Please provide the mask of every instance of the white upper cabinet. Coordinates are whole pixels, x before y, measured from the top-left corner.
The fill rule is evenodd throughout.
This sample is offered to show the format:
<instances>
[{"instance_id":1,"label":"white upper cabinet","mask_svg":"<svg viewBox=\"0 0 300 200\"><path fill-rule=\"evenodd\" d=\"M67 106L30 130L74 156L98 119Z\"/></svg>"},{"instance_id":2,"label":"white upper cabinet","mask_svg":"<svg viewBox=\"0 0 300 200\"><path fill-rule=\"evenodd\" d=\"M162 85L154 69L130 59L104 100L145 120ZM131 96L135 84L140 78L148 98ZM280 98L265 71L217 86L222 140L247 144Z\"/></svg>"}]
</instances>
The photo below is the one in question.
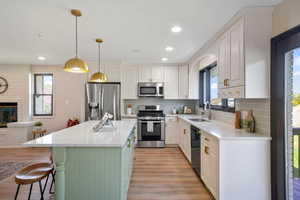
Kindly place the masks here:
<instances>
[{"instance_id":1,"label":"white upper cabinet","mask_svg":"<svg viewBox=\"0 0 300 200\"><path fill-rule=\"evenodd\" d=\"M164 80L164 67L162 66L156 65L158 66L144 65L139 67L139 82L163 82Z\"/></svg>"},{"instance_id":2,"label":"white upper cabinet","mask_svg":"<svg viewBox=\"0 0 300 200\"><path fill-rule=\"evenodd\" d=\"M139 73L139 67L135 65L123 65L125 66L121 66L122 82L121 84L122 88L122 98L125 99L136 99L137 97L137 88Z\"/></svg>"},{"instance_id":3,"label":"white upper cabinet","mask_svg":"<svg viewBox=\"0 0 300 200\"><path fill-rule=\"evenodd\" d=\"M229 30L230 48L230 77L228 82L228 86L231 87L235 87L245 85L244 80L244 28L244 24L243 19L241 19Z\"/></svg>"},{"instance_id":4,"label":"white upper cabinet","mask_svg":"<svg viewBox=\"0 0 300 200\"><path fill-rule=\"evenodd\" d=\"M192 65L191 63L188 67L189 73L188 94L188 98L190 99L194 99L198 100L199 98L199 69L197 65Z\"/></svg>"},{"instance_id":5,"label":"white upper cabinet","mask_svg":"<svg viewBox=\"0 0 300 200\"><path fill-rule=\"evenodd\" d=\"M262 7L260 8L247 8L234 19L230 27L218 40L218 67L219 89L219 98L269 98L269 84L270 62L270 40L272 36L272 8Z\"/></svg>"},{"instance_id":6,"label":"white upper cabinet","mask_svg":"<svg viewBox=\"0 0 300 200\"><path fill-rule=\"evenodd\" d=\"M218 59L218 74L219 88L224 88L226 84L225 85L226 78L227 80L230 76L230 72L229 57L228 58L229 52L229 41L228 34L224 34L219 40Z\"/></svg>"},{"instance_id":7,"label":"white upper cabinet","mask_svg":"<svg viewBox=\"0 0 300 200\"><path fill-rule=\"evenodd\" d=\"M178 86L178 67L176 66L165 66L164 69L165 73L164 80L164 98L167 99L178 99L178 91L179 93Z\"/></svg>"},{"instance_id":8,"label":"white upper cabinet","mask_svg":"<svg viewBox=\"0 0 300 200\"><path fill-rule=\"evenodd\" d=\"M139 76L139 82L152 82L152 66L146 65L145 66L141 66L138 68Z\"/></svg>"},{"instance_id":9,"label":"white upper cabinet","mask_svg":"<svg viewBox=\"0 0 300 200\"><path fill-rule=\"evenodd\" d=\"M164 66L152 66L152 82L164 82Z\"/></svg>"},{"instance_id":10,"label":"white upper cabinet","mask_svg":"<svg viewBox=\"0 0 300 200\"><path fill-rule=\"evenodd\" d=\"M178 66L178 71L179 89L179 93L178 95L179 99L188 99L189 97L189 70L188 65Z\"/></svg>"},{"instance_id":11,"label":"white upper cabinet","mask_svg":"<svg viewBox=\"0 0 300 200\"><path fill-rule=\"evenodd\" d=\"M105 74L107 75L109 83L110 82L120 82L121 80L121 74L120 65L118 64L105 64L104 69Z\"/></svg>"},{"instance_id":12,"label":"white upper cabinet","mask_svg":"<svg viewBox=\"0 0 300 200\"><path fill-rule=\"evenodd\" d=\"M219 39L219 55L218 64L219 86L220 88L224 88L235 87L244 85L244 56L243 51L244 45L243 30L243 19L241 19L228 31Z\"/></svg>"}]
</instances>

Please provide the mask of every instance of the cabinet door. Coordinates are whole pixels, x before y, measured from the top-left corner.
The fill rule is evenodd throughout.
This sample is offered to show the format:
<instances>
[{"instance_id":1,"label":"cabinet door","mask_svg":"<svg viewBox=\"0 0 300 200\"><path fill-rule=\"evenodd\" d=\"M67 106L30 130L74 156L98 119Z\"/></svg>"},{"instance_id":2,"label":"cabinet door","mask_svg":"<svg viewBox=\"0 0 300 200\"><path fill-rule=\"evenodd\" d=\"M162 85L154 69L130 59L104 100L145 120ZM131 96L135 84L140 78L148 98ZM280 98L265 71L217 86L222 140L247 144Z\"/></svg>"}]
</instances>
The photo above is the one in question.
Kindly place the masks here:
<instances>
[{"instance_id":1,"label":"cabinet door","mask_svg":"<svg viewBox=\"0 0 300 200\"><path fill-rule=\"evenodd\" d=\"M179 145L182 151L184 151L184 139L185 129L183 120L180 119L179 122L179 129L178 127L179 131Z\"/></svg>"},{"instance_id":2,"label":"cabinet door","mask_svg":"<svg viewBox=\"0 0 300 200\"><path fill-rule=\"evenodd\" d=\"M181 146L180 146L185 156L188 160L190 163L191 161L191 149L190 144L191 146L190 139L190 124L186 123L187 122L182 121L182 125L181 126L183 127L182 136L179 141Z\"/></svg>"},{"instance_id":3,"label":"cabinet door","mask_svg":"<svg viewBox=\"0 0 300 200\"><path fill-rule=\"evenodd\" d=\"M215 198L216 199L218 199L218 193L219 173L219 161L218 156L219 158L218 151L219 147L218 146L218 139L202 131L201 142L201 177L207 187L211 192Z\"/></svg>"},{"instance_id":4,"label":"cabinet door","mask_svg":"<svg viewBox=\"0 0 300 200\"><path fill-rule=\"evenodd\" d=\"M212 151L211 150L209 159L210 171L210 176L209 180L210 186L210 190L214 197L217 199L218 183L218 160L217 153L216 153Z\"/></svg>"},{"instance_id":5,"label":"cabinet door","mask_svg":"<svg viewBox=\"0 0 300 200\"><path fill-rule=\"evenodd\" d=\"M225 80L230 78L229 51L229 47L230 45L227 32L220 38L219 42L218 61L218 72L219 88L224 88L225 86Z\"/></svg>"},{"instance_id":6,"label":"cabinet door","mask_svg":"<svg viewBox=\"0 0 300 200\"><path fill-rule=\"evenodd\" d=\"M152 66L152 82L164 82L164 66Z\"/></svg>"},{"instance_id":7,"label":"cabinet door","mask_svg":"<svg viewBox=\"0 0 300 200\"><path fill-rule=\"evenodd\" d=\"M118 65L106 64L104 67L104 71L108 78L108 81L111 82L120 82L121 80L121 74L120 65Z\"/></svg>"},{"instance_id":8,"label":"cabinet door","mask_svg":"<svg viewBox=\"0 0 300 200\"><path fill-rule=\"evenodd\" d=\"M228 87L233 87L245 85L244 82L244 71L245 67L244 62L244 25L243 20L241 20L233 26L229 31L230 41L230 79L228 85Z\"/></svg>"},{"instance_id":9,"label":"cabinet door","mask_svg":"<svg viewBox=\"0 0 300 200\"><path fill-rule=\"evenodd\" d=\"M139 82L151 82L152 80L152 67L148 65L143 65L145 66L140 66L138 72L139 70Z\"/></svg>"},{"instance_id":10,"label":"cabinet door","mask_svg":"<svg viewBox=\"0 0 300 200\"><path fill-rule=\"evenodd\" d=\"M203 138L202 136L201 139L201 177L204 183L207 185L209 184L208 180L209 176L209 162L207 149L207 145L204 143Z\"/></svg>"},{"instance_id":11,"label":"cabinet door","mask_svg":"<svg viewBox=\"0 0 300 200\"><path fill-rule=\"evenodd\" d=\"M183 66L179 66L178 74L179 84L179 98L182 99L187 99L189 96L189 69L187 65Z\"/></svg>"},{"instance_id":12,"label":"cabinet door","mask_svg":"<svg viewBox=\"0 0 300 200\"><path fill-rule=\"evenodd\" d=\"M138 75L138 66L134 66L120 66L122 67L121 71L122 71L122 93L122 98L125 99L136 99L137 97L137 93Z\"/></svg>"},{"instance_id":13,"label":"cabinet door","mask_svg":"<svg viewBox=\"0 0 300 200\"><path fill-rule=\"evenodd\" d=\"M191 136L190 125L188 124L186 128L187 130L187 132L185 136L186 136L185 140L186 148L186 156L190 163L191 163Z\"/></svg>"},{"instance_id":14,"label":"cabinet door","mask_svg":"<svg viewBox=\"0 0 300 200\"><path fill-rule=\"evenodd\" d=\"M167 99L178 99L178 67L176 66L166 66L165 69L164 86L164 98Z\"/></svg>"},{"instance_id":15,"label":"cabinet door","mask_svg":"<svg viewBox=\"0 0 300 200\"><path fill-rule=\"evenodd\" d=\"M177 119L176 117L167 117L166 120L166 144L178 144L179 138L178 139L179 135Z\"/></svg>"},{"instance_id":16,"label":"cabinet door","mask_svg":"<svg viewBox=\"0 0 300 200\"><path fill-rule=\"evenodd\" d=\"M193 64L195 65L188 65L189 71L189 89L188 87L189 95L189 99L193 99L198 100L199 98L199 69L197 64Z\"/></svg>"}]
</instances>

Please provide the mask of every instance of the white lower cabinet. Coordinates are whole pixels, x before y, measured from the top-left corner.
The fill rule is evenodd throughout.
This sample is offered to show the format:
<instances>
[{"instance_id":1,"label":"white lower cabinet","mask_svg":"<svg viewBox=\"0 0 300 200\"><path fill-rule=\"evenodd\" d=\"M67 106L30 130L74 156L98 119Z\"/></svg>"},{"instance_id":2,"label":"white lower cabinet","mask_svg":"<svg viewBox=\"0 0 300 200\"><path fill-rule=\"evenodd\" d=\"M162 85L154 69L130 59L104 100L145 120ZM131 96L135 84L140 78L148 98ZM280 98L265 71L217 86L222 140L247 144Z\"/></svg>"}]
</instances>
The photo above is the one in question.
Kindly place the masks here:
<instances>
[{"instance_id":1,"label":"white lower cabinet","mask_svg":"<svg viewBox=\"0 0 300 200\"><path fill-rule=\"evenodd\" d=\"M218 140L212 136L208 134L203 131L200 132L202 132L201 139L201 177L207 187L216 199L218 199L218 181L219 173L218 168L219 164L218 145Z\"/></svg>"},{"instance_id":2,"label":"white lower cabinet","mask_svg":"<svg viewBox=\"0 0 300 200\"><path fill-rule=\"evenodd\" d=\"M179 140L179 136L178 123L177 117L166 117L166 125L165 129L166 133L165 138L166 136L165 140L166 144L171 144L169 145L178 144Z\"/></svg>"},{"instance_id":3,"label":"white lower cabinet","mask_svg":"<svg viewBox=\"0 0 300 200\"><path fill-rule=\"evenodd\" d=\"M182 151L188 160L190 163L191 161L191 139L190 124L182 120L179 120L179 145Z\"/></svg>"},{"instance_id":4,"label":"white lower cabinet","mask_svg":"<svg viewBox=\"0 0 300 200\"><path fill-rule=\"evenodd\" d=\"M266 138L256 137L249 136L249 138L242 136L231 136L233 135L226 136L225 131L224 136L217 137L208 132L204 131L200 127L201 131L201 178L204 183L216 200L271 200L270 179L270 139ZM179 138L178 144L187 159L191 162L191 139L190 126L191 124L179 118L178 121L178 140ZM210 129L215 130L212 123Z\"/></svg>"}]
</instances>

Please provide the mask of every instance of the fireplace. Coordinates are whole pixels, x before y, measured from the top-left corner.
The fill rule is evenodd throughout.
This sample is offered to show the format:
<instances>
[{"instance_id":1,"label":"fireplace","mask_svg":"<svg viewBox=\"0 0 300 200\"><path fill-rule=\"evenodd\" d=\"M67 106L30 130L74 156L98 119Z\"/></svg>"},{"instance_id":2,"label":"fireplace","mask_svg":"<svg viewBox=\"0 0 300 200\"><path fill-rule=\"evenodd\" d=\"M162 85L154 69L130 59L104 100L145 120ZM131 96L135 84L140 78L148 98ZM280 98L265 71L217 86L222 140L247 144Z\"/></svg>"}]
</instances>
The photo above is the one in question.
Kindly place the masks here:
<instances>
[{"instance_id":1,"label":"fireplace","mask_svg":"<svg viewBox=\"0 0 300 200\"><path fill-rule=\"evenodd\" d=\"M1 103L0 101L0 128L2 128L7 127L7 123L12 122L17 122L17 108L18 104L16 103Z\"/></svg>"}]
</instances>

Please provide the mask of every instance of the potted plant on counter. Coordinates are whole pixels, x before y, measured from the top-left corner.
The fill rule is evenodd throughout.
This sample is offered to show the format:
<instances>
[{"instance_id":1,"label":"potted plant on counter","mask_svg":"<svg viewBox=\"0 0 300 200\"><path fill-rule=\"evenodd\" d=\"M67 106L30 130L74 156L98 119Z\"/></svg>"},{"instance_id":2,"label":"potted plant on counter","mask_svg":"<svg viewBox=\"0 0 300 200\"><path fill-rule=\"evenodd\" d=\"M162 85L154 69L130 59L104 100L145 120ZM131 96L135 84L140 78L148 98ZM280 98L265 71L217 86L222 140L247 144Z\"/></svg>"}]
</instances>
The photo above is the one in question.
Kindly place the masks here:
<instances>
[{"instance_id":1,"label":"potted plant on counter","mask_svg":"<svg viewBox=\"0 0 300 200\"><path fill-rule=\"evenodd\" d=\"M33 129L34 130L41 130L43 125L43 123L39 121L37 122L35 122Z\"/></svg>"}]
</instances>

